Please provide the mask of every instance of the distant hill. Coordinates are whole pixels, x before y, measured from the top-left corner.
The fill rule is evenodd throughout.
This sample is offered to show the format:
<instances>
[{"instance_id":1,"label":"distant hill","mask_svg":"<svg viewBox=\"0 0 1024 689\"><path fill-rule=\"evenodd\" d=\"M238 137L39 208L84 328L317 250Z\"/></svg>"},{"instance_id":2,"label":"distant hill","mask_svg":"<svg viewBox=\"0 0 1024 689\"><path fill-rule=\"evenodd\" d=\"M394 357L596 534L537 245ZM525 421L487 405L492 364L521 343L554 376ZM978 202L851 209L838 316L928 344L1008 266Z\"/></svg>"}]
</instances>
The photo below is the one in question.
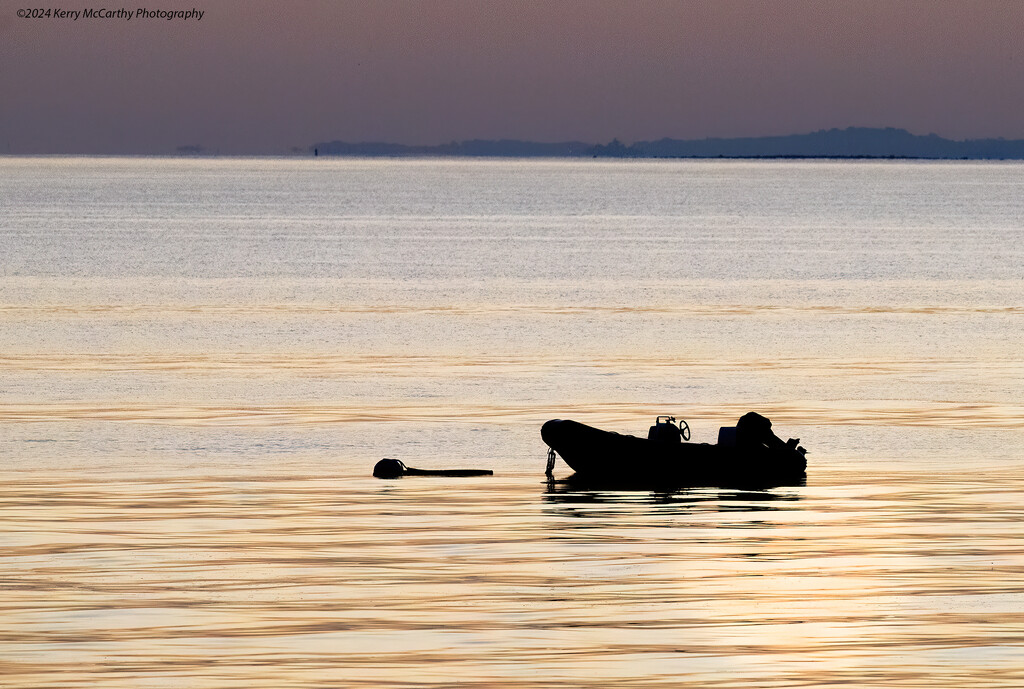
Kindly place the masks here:
<instances>
[{"instance_id":1,"label":"distant hill","mask_svg":"<svg viewBox=\"0 0 1024 689\"><path fill-rule=\"evenodd\" d=\"M664 139L652 142L642 141L625 148L625 154L640 157L885 157L942 159L961 158L1024 158L1024 140L984 139L959 141L947 139L931 134L924 136L911 134L907 130L892 128L851 128L833 129L798 135L725 139L682 140Z\"/></svg>"},{"instance_id":2,"label":"distant hill","mask_svg":"<svg viewBox=\"0 0 1024 689\"><path fill-rule=\"evenodd\" d=\"M627 146L617 140L604 144L592 144L578 141L545 143L516 140L473 140L430 146L415 146L380 142L354 143L335 141L313 144L319 155L361 157L569 157L672 158L912 158L935 159L1024 159L1024 140L986 139L952 140L933 135L915 135L903 129L851 127L784 136L682 140L666 138L655 141L640 141Z\"/></svg>"},{"instance_id":3,"label":"distant hill","mask_svg":"<svg viewBox=\"0 0 1024 689\"><path fill-rule=\"evenodd\" d=\"M582 142L541 143L517 140L470 140L432 146L420 146L377 142L357 143L350 143L335 141L314 144L314 148L322 155L380 157L437 157L442 156L495 157L577 157L593 155L594 144Z\"/></svg>"}]
</instances>

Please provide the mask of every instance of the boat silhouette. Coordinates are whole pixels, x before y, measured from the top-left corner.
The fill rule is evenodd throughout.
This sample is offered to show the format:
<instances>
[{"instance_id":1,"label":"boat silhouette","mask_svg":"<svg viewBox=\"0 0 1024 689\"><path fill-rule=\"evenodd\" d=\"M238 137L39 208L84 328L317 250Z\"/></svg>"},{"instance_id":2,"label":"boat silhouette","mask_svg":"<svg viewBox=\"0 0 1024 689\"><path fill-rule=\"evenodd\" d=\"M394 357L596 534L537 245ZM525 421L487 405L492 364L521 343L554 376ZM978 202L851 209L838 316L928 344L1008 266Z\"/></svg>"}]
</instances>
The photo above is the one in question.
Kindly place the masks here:
<instances>
[{"instance_id":1,"label":"boat silhouette","mask_svg":"<svg viewBox=\"0 0 1024 689\"><path fill-rule=\"evenodd\" d=\"M799 438L783 441L772 432L770 420L753 411L740 418L735 427L722 427L716 444L684 442L690 439L688 424L668 416L659 416L645 438L608 431L570 420L552 419L541 427L541 437L550 448L547 474L551 475L556 452L574 472L577 480L630 484L647 483L717 486L791 485L801 483L806 475L806 450L799 445Z\"/></svg>"}]
</instances>

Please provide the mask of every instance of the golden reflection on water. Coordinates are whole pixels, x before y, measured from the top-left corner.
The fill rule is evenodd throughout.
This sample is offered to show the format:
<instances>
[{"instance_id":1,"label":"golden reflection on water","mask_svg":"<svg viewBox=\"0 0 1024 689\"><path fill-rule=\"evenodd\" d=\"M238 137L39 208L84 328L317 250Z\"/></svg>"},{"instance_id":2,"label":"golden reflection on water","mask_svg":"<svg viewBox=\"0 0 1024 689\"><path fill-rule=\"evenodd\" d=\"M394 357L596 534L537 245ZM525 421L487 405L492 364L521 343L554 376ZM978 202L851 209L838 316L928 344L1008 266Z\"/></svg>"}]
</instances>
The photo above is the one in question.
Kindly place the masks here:
<instances>
[{"instance_id":1,"label":"golden reflection on water","mask_svg":"<svg viewBox=\"0 0 1024 689\"><path fill-rule=\"evenodd\" d=\"M803 375L877 373L911 375L940 370L958 372L984 371L993 375L1024 375L1024 363L1017 357L954 358L950 357L896 358L818 357L760 357L741 359L717 358L713 360L637 353L626 356L606 355L599 357L544 353L522 353L499 356L447 352L424 355L390 353L353 355L334 352L223 352L197 351L68 352L52 353L35 351L30 353L0 353L0 370L15 372L48 371L112 372L149 371L232 371L261 372L282 370L312 373L352 373L367 369L390 374L410 373L418 377L444 375L457 369L478 369L485 373L503 373L569 366L590 366L633 371L649 371L677 367L719 374L743 367L799 373Z\"/></svg>"},{"instance_id":2,"label":"golden reflection on water","mask_svg":"<svg viewBox=\"0 0 1024 689\"><path fill-rule=\"evenodd\" d=\"M828 304L782 305L769 303L747 304L623 305L610 304L568 305L536 304L345 304L332 303L318 304L180 304L176 303L162 304L63 304L0 304L0 317L16 318L48 316L95 318L105 316L119 318L135 316L147 319L163 317L175 318L184 315L225 316L249 316L379 314L469 316L495 316L503 314L564 315L591 314L648 314L690 316L711 316L782 314L835 314L839 315L886 314L964 315L987 314L1024 315L1024 306L1008 305L854 305Z\"/></svg>"},{"instance_id":3,"label":"golden reflection on water","mask_svg":"<svg viewBox=\"0 0 1024 689\"><path fill-rule=\"evenodd\" d=\"M1024 166L1004 164L668 163L357 161L9 159L0 175L0 197L7 199L0 285L0 687L790 687L1024 687L1024 478L1019 470L1022 406L1020 226ZM543 482L539 423L558 415L641 435L656 414L688 418L702 442L752 408L768 415L781 433L801 434L811 451L808 485L761 491L621 491ZM385 453L421 466L494 466L497 476L478 479L373 480L369 467Z\"/></svg>"},{"instance_id":4,"label":"golden reflection on water","mask_svg":"<svg viewBox=\"0 0 1024 689\"><path fill-rule=\"evenodd\" d=\"M135 686L565 686L953 686L1018 687L1024 684L1024 578L1024 478L1014 471L938 476L909 471L870 475L817 469L807 485L762 491L692 489L666 493L591 489L523 474L474 479L377 479L353 475L163 476L121 473L73 478L54 472L5 473L0 489L0 575L4 594L0 600L0 685L42 687Z\"/></svg>"},{"instance_id":5,"label":"golden reflection on water","mask_svg":"<svg viewBox=\"0 0 1024 689\"><path fill-rule=\"evenodd\" d=\"M442 407L432 404L266 404L257 406L190 404L159 404L145 403L108 405L92 403L0 403L0 421L41 422L91 420L200 425L281 426L377 422L446 422L461 423L485 420L500 422L538 422L572 413L585 413L590 423L624 423L641 424L667 408L665 404L605 403L574 403L548 407L536 404L521 406L447 403ZM877 401L874 405L836 401L829 403L788 404L768 403L758 405L758 410L778 422L789 423L868 426L942 426L948 428L1024 429L1024 405L977 403ZM700 409L674 408L689 419L703 421L738 417L750 409L748 404L704 404Z\"/></svg>"}]
</instances>

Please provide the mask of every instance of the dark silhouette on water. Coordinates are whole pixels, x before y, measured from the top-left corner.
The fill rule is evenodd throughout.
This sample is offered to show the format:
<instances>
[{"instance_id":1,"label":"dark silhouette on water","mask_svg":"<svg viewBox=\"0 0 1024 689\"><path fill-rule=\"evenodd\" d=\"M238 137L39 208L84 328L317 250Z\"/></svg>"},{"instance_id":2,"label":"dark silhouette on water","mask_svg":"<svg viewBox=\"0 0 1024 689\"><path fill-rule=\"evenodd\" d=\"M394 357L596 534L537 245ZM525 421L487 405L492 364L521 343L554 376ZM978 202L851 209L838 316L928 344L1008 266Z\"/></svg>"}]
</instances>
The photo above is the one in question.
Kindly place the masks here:
<instances>
[{"instance_id":1,"label":"dark silhouette on water","mask_svg":"<svg viewBox=\"0 0 1024 689\"><path fill-rule=\"evenodd\" d=\"M386 479L397 478L404 476L434 476L467 477L493 475L493 470L474 469L425 470L408 467L398 459L384 458L377 463L373 470L373 476Z\"/></svg>"},{"instance_id":2,"label":"dark silhouette on water","mask_svg":"<svg viewBox=\"0 0 1024 689\"><path fill-rule=\"evenodd\" d=\"M799 439L783 441L772 432L770 420L754 411L742 416L735 427L721 427L717 444L682 442L690 436L685 421L677 428L672 417L659 417L646 439L602 430L570 420L550 420L542 426L541 435L550 448L548 470L550 477L556 452L576 472L574 479L606 485L634 485L752 487L794 485L804 481L806 466L806 450L798 445Z\"/></svg>"}]
</instances>

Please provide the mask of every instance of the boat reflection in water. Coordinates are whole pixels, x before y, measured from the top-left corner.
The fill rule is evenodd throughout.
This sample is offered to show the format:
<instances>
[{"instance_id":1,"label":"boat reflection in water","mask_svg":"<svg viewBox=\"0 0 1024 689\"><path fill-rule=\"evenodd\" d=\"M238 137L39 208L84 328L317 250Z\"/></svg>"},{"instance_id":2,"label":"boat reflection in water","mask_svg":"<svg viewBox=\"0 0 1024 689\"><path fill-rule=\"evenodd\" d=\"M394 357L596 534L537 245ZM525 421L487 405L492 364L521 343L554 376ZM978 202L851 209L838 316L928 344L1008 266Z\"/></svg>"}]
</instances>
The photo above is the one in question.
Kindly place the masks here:
<instances>
[{"instance_id":1,"label":"boat reflection in water","mask_svg":"<svg viewBox=\"0 0 1024 689\"><path fill-rule=\"evenodd\" d=\"M801 494L791 489L802 487L807 483L804 478L784 486L738 487L670 486L644 481L614 482L574 474L563 479L549 478L543 496L546 503L568 506L605 506L612 510L640 505L655 506L660 510L667 509L674 513L689 513L702 511L735 512L773 511L787 508L782 503L791 503L801 500ZM575 516L594 515L593 511L588 509L584 512L576 512Z\"/></svg>"}]
</instances>

